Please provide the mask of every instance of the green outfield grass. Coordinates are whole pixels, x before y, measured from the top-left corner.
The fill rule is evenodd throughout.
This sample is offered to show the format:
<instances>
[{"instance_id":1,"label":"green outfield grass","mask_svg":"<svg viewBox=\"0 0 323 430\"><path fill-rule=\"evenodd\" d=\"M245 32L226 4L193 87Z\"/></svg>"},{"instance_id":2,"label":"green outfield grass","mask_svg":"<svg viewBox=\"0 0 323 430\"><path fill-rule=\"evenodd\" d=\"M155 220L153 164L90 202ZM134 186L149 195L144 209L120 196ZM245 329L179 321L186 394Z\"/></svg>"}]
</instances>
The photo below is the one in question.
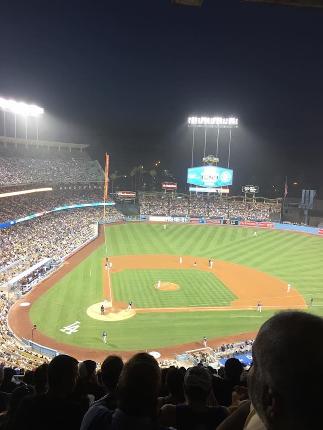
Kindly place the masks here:
<instances>
[{"instance_id":1,"label":"green outfield grass","mask_svg":"<svg viewBox=\"0 0 323 430\"><path fill-rule=\"evenodd\" d=\"M128 269L121 272L113 273L112 278L113 296L115 300L124 302L133 301L135 307L154 308L164 307L227 306L236 298L224 285L224 284L211 273L195 269L187 270L166 269L164 270L130 270ZM153 287L159 281L166 282L171 282L179 285L181 290L175 291L159 291Z\"/></svg>"},{"instance_id":2,"label":"green outfield grass","mask_svg":"<svg viewBox=\"0 0 323 430\"><path fill-rule=\"evenodd\" d=\"M30 312L32 322L37 324L37 329L49 336L66 343L101 349L128 350L154 348L199 340L205 335L210 338L256 330L271 313L267 310L260 315L255 312L245 311L205 312L173 314L173 313L140 314L126 321L106 323L91 319L86 314L87 306L102 300L102 259L106 253L103 246L94 252L77 267L34 303ZM129 224L109 226L106 230L108 255L164 254L191 255L230 261L252 267L280 278L294 287L309 301L310 297L314 297L314 307L310 310L323 316L323 238L281 231L261 230L253 237L254 230L230 226L168 225L164 231L161 224ZM130 300L136 301L136 305L150 307L152 303L162 306L167 306L169 292L155 292L150 284L154 281L155 271L140 271L132 273L129 280L136 279L136 285L128 284L126 271L113 275L113 290L116 300L126 301ZM219 304L221 300L231 301L230 292L220 285L219 281L214 277L215 289L219 287L216 297ZM186 272L182 293L190 291L189 271L173 271L172 276L180 277ZM80 321L79 332L68 335L59 330L65 326L75 322ZM110 342L106 345L102 345L101 334L104 329L108 331ZM193 294L190 298L186 295L180 297L177 291L174 300L187 300L196 305ZM198 283L196 300L205 300L205 295L199 290L201 282L193 280ZM135 286L141 284L140 278L148 279L140 289ZM213 286L209 289L213 292Z\"/></svg>"}]
</instances>

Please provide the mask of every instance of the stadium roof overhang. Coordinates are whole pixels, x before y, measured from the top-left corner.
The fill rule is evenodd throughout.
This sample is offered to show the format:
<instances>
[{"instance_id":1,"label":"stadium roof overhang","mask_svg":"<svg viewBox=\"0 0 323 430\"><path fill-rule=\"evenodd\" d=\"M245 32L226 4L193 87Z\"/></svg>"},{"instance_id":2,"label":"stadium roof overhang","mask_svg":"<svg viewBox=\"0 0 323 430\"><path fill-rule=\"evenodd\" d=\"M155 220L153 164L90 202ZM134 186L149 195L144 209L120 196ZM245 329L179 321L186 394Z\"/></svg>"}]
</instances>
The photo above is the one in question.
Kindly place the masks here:
<instances>
[{"instance_id":1,"label":"stadium roof overhang","mask_svg":"<svg viewBox=\"0 0 323 430\"><path fill-rule=\"evenodd\" d=\"M323 0L243 0L241 1L248 2L269 3L279 5L291 6L306 7L318 7L322 8L323 6Z\"/></svg>"},{"instance_id":2,"label":"stadium roof overhang","mask_svg":"<svg viewBox=\"0 0 323 430\"><path fill-rule=\"evenodd\" d=\"M73 149L82 151L90 145L84 144L71 143L55 141L41 140L14 138L10 137L0 136L0 144L7 145L12 145L35 146L39 147L60 148Z\"/></svg>"},{"instance_id":3,"label":"stadium roof overhang","mask_svg":"<svg viewBox=\"0 0 323 430\"><path fill-rule=\"evenodd\" d=\"M203 3L204 0L171 0L171 4L182 6L191 6L200 7Z\"/></svg>"}]
</instances>

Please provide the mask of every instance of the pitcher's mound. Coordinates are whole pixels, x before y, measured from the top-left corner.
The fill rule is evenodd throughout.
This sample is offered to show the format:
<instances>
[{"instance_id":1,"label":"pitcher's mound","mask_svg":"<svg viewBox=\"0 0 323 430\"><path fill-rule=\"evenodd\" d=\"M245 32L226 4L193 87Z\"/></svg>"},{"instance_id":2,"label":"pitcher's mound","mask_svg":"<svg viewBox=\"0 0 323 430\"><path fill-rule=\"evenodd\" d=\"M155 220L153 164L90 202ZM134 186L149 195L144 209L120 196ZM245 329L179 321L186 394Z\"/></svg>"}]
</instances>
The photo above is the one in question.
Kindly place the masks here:
<instances>
[{"instance_id":1,"label":"pitcher's mound","mask_svg":"<svg viewBox=\"0 0 323 430\"><path fill-rule=\"evenodd\" d=\"M158 290L163 291L176 291L180 289L180 287L178 284L169 282L160 282L160 283L161 284L157 283L153 286Z\"/></svg>"},{"instance_id":2,"label":"pitcher's mound","mask_svg":"<svg viewBox=\"0 0 323 430\"><path fill-rule=\"evenodd\" d=\"M94 319L102 321L106 321L110 322L117 321L128 319L136 315L136 311L133 309L119 308L114 306L112 307L105 308L104 314L101 314L101 307L102 303L97 303L92 305L88 308L86 312L88 316Z\"/></svg>"}]
</instances>

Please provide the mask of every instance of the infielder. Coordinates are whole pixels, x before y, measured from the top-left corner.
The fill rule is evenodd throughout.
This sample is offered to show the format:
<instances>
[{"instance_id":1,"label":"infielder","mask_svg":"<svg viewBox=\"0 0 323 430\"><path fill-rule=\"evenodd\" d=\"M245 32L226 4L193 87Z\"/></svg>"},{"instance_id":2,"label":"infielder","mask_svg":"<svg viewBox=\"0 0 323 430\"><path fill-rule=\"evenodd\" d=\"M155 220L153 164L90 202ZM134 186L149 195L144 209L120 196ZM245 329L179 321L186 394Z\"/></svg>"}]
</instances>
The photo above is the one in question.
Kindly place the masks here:
<instances>
[{"instance_id":1,"label":"infielder","mask_svg":"<svg viewBox=\"0 0 323 430\"><path fill-rule=\"evenodd\" d=\"M161 281L159 280L157 284L157 289L160 289Z\"/></svg>"},{"instance_id":2,"label":"infielder","mask_svg":"<svg viewBox=\"0 0 323 430\"><path fill-rule=\"evenodd\" d=\"M165 229L166 231L167 226L165 223L163 226L164 231Z\"/></svg>"},{"instance_id":3,"label":"infielder","mask_svg":"<svg viewBox=\"0 0 323 430\"><path fill-rule=\"evenodd\" d=\"M183 260L181 256L179 258L179 264L182 264Z\"/></svg>"},{"instance_id":4,"label":"infielder","mask_svg":"<svg viewBox=\"0 0 323 430\"><path fill-rule=\"evenodd\" d=\"M126 309L131 310L132 309L133 303L132 301L129 301L128 306L128 308Z\"/></svg>"},{"instance_id":5,"label":"infielder","mask_svg":"<svg viewBox=\"0 0 323 430\"><path fill-rule=\"evenodd\" d=\"M257 307L257 311L261 313L262 311L262 304L259 302L258 301Z\"/></svg>"},{"instance_id":6,"label":"infielder","mask_svg":"<svg viewBox=\"0 0 323 430\"><path fill-rule=\"evenodd\" d=\"M288 284L287 288L287 292L288 294L291 290L291 284Z\"/></svg>"}]
</instances>

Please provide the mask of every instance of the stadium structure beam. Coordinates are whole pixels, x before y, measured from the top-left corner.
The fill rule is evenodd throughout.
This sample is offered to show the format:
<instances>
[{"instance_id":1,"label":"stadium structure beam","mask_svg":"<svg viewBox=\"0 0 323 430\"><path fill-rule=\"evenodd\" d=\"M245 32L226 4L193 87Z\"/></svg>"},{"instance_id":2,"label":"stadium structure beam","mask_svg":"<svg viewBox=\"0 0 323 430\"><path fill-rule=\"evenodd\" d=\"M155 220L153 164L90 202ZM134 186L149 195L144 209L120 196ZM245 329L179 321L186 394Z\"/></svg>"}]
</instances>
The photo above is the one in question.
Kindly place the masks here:
<instances>
[{"instance_id":1,"label":"stadium structure beam","mask_svg":"<svg viewBox=\"0 0 323 430\"><path fill-rule=\"evenodd\" d=\"M220 129L229 129L229 138L228 151L227 166L229 169L230 163L231 153L232 131L233 128L238 128L239 124L239 120L235 117L209 116L189 116L187 122L189 128L190 126L193 130L192 139L191 162L191 167L195 166L194 165L194 156L195 138L195 134L196 128L204 128L204 157L206 156L207 138L207 128L216 128L217 130L216 152L216 156L218 157L219 147L219 137Z\"/></svg>"}]
</instances>

